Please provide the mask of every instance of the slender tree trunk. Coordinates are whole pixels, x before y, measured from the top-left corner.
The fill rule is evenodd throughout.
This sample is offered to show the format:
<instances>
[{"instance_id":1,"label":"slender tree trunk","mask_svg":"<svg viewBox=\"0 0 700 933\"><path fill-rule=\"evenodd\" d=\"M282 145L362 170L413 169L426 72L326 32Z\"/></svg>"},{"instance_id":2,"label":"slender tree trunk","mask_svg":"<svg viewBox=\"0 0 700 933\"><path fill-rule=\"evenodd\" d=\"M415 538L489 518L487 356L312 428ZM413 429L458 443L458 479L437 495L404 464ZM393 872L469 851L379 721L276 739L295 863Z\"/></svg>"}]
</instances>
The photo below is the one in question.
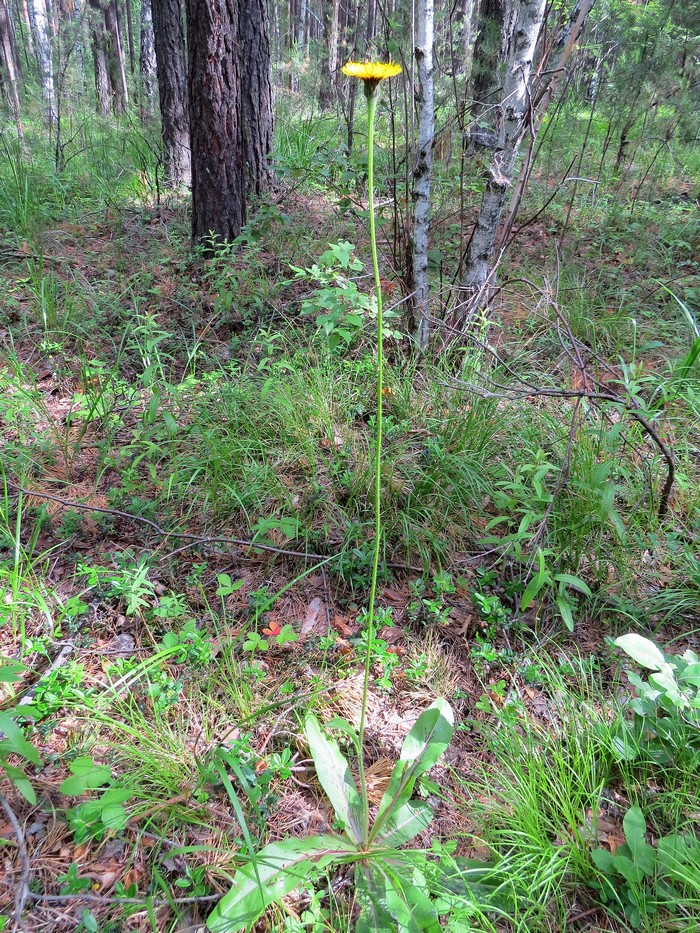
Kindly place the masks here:
<instances>
[{"instance_id":1,"label":"slender tree trunk","mask_svg":"<svg viewBox=\"0 0 700 933\"><path fill-rule=\"evenodd\" d=\"M135 77L135 51L133 27L133 21L131 4L131 0L124 0L126 17L127 31L127 39L129 58L130 70L132 77Z\"/></svg>"},{"instance_id":2,"label":"slender tree trunk","mask_svg":"<svg viewBox=\"0 0 700 933\"><path fill-rule=\"evenodd\" d=\"M7 82L7 98L17 130L19 141L23 141L23 129L21 119L21 111L18 76L18 67L19 61L12 24L11 15L7 0L0 0L0 65L0 72L4 71Z\"/></svg>"},{"instance_id":3,"label":"slender tree trunk","mask_svg":"<svg viewBox=\"0 0 700 933\"><path fill-rule=\"evenodd\" d=\"M272 178L270 164L273 140L273 108L271 74L271 59L268 5L267 0L243 0L240 10L240 46L242 109L242 120L246 167L246 191L260 194L268 189Z\"/></svg>"},{"instance_id":4,"label":"slender tree trunk","mask_svg":"<svg viewBox=\"0 0 700 933\"><path fill-rule=\"evenodd\" d=\"M498 250L507 242L513 227L534 163L533 153L541 124L559 82L567 75L572 54L585 27L590 13L596 0L579 0L572 12L568 23L554 51L559 55L554 68L546 68L549 73L543 85L539 86L532 106L531 133L528 153L524 159L518 177L511 194L507 217L497 244Z\"/></svg>"},{"instance_id":5,"label":"slender tree trunk","mask_svg":"<svg viewBox=\"0 0 700 933\"><path fill-rule=\"evenodd\" d=\"M192 240L197 243L213 235L225 241L231 241L239 235L245 220L245 179L243 121L241 83L241 62L237 53L240 47L241 5L246 0L219 0L215 7L210 0L187 0L188 48L191 113L192 189Z\"/></svg>"},{"instance_id":6,"label":"slender tree trunk","mask_svg":"<svg viewBox=\"0 0 700 933\"><path fill-rule=\"evenodd\" d=\"M108 40L102 16L96 12L90 15L93 21L92 30L92 48L94 68L97 109L103 116L109 116L111 107L111 93L109 73L107 62L107 44Z\"/></svg>"},{"instance_id":7,"label":"slender tree trunk","mask_svg":"<svg viewBox=\"0 0 700 933\"><path fill-rule=\"evenodd\" d=\"M25 50L25 62L29 65L29 59L35 57L35 51L33 33L33 27L28 4L28 0L19 0L19 6Z\"/></svg>"},{"instance_id":8,"label":"slender tree trunk","mask_svg":"<svg viewBox=\"0 0 700 933\"><path fill-rule=\"evenodd\" d=\"M111 86L113 106L115 114L124 114L128 106L128 88L126 76L125 54L123 45L120 18L118 7L118 0L111 0L104 9L105 26L108 34L107 60Z\"/></svg>"},{"instance_id":9,"label":"slender tree trunk","mask_svg":"<svg viewBox=\"0 0 700 933\"><path fill-rule=\"evenodd\" d=\"M413 174L413 229L412 270L414 298L411 303L413 336L419 349L424 352L429 342L429 286L428 263L430 219L430 197L434 127L433 45L434 41L434 0L418 0L415 56L419 83L416 92L419 115L419 134L417 159Z\"/></svg>"},{"instance_id":10,"label":"slender tree trunk","mask_svg":"<svg viewBox=\"0 0 700 933\"><path fill-rule=\"evenodd\" d=\"M472 99L470 111L473 118L494 127L497 108L498 92L501 85L501 77L499 73L499 66L501 62L501 40L506 12L506 3L511 0L481 0L478 16L478 29L475 41L470 85L471 91L469 95Z\"/></svg>"},{"instance_id":11,"label":"slender tree trunk","mask_svg":"<svg viewBox=\"0 0 700 933\"><path fill-rule=\"evenodd\" d=\"M31 8L33 31L39 67L39 74L46 119L50 126L54 124L56 117L56 104L52 50L52 33L46 0L31 0Z\"/></svg>"},{"instance_id":12,"label":"slender tree trunk","mask_svg":"<svg viewBox=\"0 0 700 933\"><path fill-rule=\"evenodd\" d=\"M495 283L494 249L509 187L512 181L516 161L527 124L530 75L547 0L508 0L503 36L503 59L506 65L503 87L503 99L497 110L498 145L492 163L479 215L468 250L466 266L461 288L461 294L455 310L455 326L462 326L471 314L486 302Z\"/></svg>"},{"instance_id":13,"label":"slender tree trunk","mask_svg":"<svg viewBox=\"0 0 700 933\"><path fill-rule=\"evenodd\" d=\"M166 184L174 188L189 187L192 180L191 163L190 118L185 43L180 0L152 0L152 9L162 130ZM199 16L204 2L195 6Z\"/></svg>"},{"instance_id":14,"label":"slender tree trunk","mask_svg":"<svg viewBox=\"0 0 700 933\"><path fill-rule=\"evenodd\" d=\"M142 0L139 67L142 94L141 95L142 107L146 106L150 111L154 102L156 87L156 59L153 24L151 0Z\"/></svg>"},{"instance_id":15,"label":"slender tree trunk","mask_svg":"<svg viewBox=\"0 0 700 933\"><path fill-rule=\"evenodd\" d=\"M325 31L323 57L321 65L321 82L319 94L319 103L322 108L329 108L335 101L335 87L337 78L338 60L339 30L340 0L323 0L323 12Z\"/></svg>"}]
</instances>

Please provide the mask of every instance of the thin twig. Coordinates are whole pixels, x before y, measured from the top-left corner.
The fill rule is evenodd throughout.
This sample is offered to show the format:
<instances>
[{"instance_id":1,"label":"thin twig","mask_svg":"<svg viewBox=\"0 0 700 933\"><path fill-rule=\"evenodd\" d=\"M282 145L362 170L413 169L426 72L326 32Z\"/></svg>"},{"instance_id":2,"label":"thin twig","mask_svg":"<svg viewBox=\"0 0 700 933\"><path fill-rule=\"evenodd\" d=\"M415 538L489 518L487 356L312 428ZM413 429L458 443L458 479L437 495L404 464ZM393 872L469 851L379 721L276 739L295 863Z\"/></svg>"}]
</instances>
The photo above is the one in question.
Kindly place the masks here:
<instances>
[{"instance_id":1,"label":"thin twig","mask_svg":"<svg viewBox=\"0 0 700 933\"><path fill-rule=\"evenodd\" d=\"M0 803L11 825L16 838L22 873L14 893L14 910L13 931L20 929L26 932L27 928L22 919L22 915L27 898L30 894L29 885L31 874L31 868L23 831L18 819L6 797L0 792Z\"/></svg>"}]
</instances>

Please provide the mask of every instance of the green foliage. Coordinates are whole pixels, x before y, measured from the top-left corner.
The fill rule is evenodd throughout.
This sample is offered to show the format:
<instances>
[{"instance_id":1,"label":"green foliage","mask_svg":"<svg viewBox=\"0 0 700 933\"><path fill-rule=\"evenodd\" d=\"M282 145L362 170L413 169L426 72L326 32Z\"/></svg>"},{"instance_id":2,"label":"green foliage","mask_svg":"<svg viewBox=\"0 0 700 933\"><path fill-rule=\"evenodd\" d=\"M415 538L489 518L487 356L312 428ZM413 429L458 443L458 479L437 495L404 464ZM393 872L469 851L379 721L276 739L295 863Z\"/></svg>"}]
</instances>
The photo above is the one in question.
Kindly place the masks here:
<instances>
[{"instance_id":1,"label":"green foliage","mask_svg":"<svg viewBox=\"0 0 700 933\"><path fill-rule=\"evenodd\" d=\"M123 804L134 796L131 788L118 786L111 776L111 768L104 765L96 765L90 757L85 756L75 759L68 767L73 774L60 785L61 792L71 796L79 796L106 785L111 785L96 798L87 801L67 811L68 822L78 844L89 839L101 839L109 832L118 832L126 826L128 817Z\"/></svg>"},{"instance_id":2,"label":"green foliage","mask_svg":"<svg viewBox=\"0 0 700 933\"><path fill-rule=\"evenodd\" d=\"M628 671L627 676L636 693L630 704L634 714L634 723L627 730L629 744L622 747L635 749L628 753L635 755L640 747L659 764L680 763L700 756L700 662L696 653L689 649L681 656L664 653L654 642L636 633L631 633L615 639L615 643L638 664L651 672L646 680L633 671Z\"/></svg>"},{"instance_id":3,"label":"green foliage","mask_svg":"<svg viewBox=\"0 0 700 933\"><path fill-rule=\"evenodd\" d=\"M41 762L38 750L26 737L24 728L20 723L22 719L31 718L35 713L33 707L26 706L0 710L0 773L9 779L23 797L32 804L36 804L36 794L22 767L14 763L10 763L9 758L15 756L22 761L39 766ZM4 658L0 658L0 684L14 684L19 682L26 668L23 664Z\"/></svg>"},{"instance_id":4,"label":"green foliage","mask_svg":"<svg viewBox=\"0 0 700 933\"><path fill-rule=\"evenodd\" d=\"M377 931L412 930L436 931L440 929L438 906L448 913L451 899L443 898L442 905L433 898L447 892L448 865L429 863L425 855L415 850L403 851L399 848L427 828L433 816L429 804L411 800L417 780L433 767L450 743L453 727L452 711L444 701L438 700L421 715L406 738L374 821L365 836L365 806L349 767L336 742L327 737L313 714L307 717L304 731L319 779L344 834L315 836L272 843L250 857L250 861L237 871L230 890L206 921L211 931L239 930L253 923L269 905L276 903L298 886L322 875L333 865L355 864L354 879L360 913L356 929ZM341 729L358 751L360 739L345 720L332 720L327 726ZM467 882L463 880L464 896L475 898Z\"/></svg>"},{"instance_id":5,"label":"green foliage","mask_svg":"<svg viewBox=\"0 0 700 933\"><path fill-rule=\"evenodd\" d=\"M646 921L662 910L682 918L688 905L697 905L700 895L700 841L693 835L670 835L659 838L655 847L646 842L647 828L643 813L639 806L633 806L626 813L623 820L625 843L617 847L614 853L606 849L595 849L592 854L593 861L607 879L599 887L604 903L612 902L621 905L625 917L635 930L646 926Z\"/></svg>"}]
</instances>

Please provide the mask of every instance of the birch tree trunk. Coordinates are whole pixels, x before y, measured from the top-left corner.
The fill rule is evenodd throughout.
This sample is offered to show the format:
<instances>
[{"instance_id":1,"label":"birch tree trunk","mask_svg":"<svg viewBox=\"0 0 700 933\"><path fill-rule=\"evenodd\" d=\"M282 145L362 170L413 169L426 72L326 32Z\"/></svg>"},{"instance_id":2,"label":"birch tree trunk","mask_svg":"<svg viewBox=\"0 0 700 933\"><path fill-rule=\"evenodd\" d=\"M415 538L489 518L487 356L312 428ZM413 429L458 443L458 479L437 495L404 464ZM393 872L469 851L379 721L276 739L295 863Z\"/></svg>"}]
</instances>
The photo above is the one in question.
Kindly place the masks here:
<instances>
[{"instance_id":1,"label":"birch tree trunk","mask_svg":"<svg viewBox=\"0 0 700 933\"><path fill-rule=\"evenodd\" d=\"M46 0L31 0L31 11L33 30L39 68L39 74L46 119L50 127L54 124L56 117L56 103L52 49L52 35L47 4Z\"/></svg>"},{"instance_id":2,"label":"birch tree trunk","mask_svg":"<svg viewBox=\"0 0 700 933\"><path fill-rule=\"evenodd\" d=\"M139 58L139 68L142 93L142 107L146 104L146 109L152 109L156 87L156 59L153 24L151 0L142 0L141 11L141 24Z\"/></svg>"},{"instance_id":3,"label":"birch tree trunk","mask_svg":"<svg viewBox=\"0 0 700 933\"><path fill-rule=\"evenodd\" d=\"M411 304L413 336L421 353L427 348L430 333L429 320L429 286L428 261L430 218L430 198L432 163L432 149L434 137L434 85L433 80L434 0L418 0L415 58L417 67L418 83L415 96L419 112L419 133L417 158L413 173L413 206L412 281L414 296Z\"/></svg>"},{"instance_id":4,"label":"birch tree trunk","mask_svg":"<svg viewBox=\"0 0 700 933\"><path fill-rule=\"evenodd\" d=\"M585 27L596 0L578 0L567 24L554 50L559 55L554 68L547 66L548 78L538 89L532 107L534 112L531 122L531 135L528 152L524 160L511 196L507 216L498 244L499 250L507 243L515 221L534 163L532 156L535 144L541 124L558 83L566 76L575 47Z\"/></svg>"},{"instance_id":5,"label":"birch tree trunk","mask_svg":"<svg viewBox=\"0 0 700 933\"><path fill-rule=\"evenodd\" d=\"M506 65L502 100L497 109L498 144L489 171L489 175L478 218L467 253L466 267L454 313L454 325L460 329L475 311L487 303L495 283L495 277L498 263L494 263L494 247L521 143L525 133L529 103L529 85L535 53L547 0L508 0L503 33L503 59Z\"/></svg>"},{"instance_id":6,"label":"birch tree trunk","mask_svg":"<svg viewBox=\"0 0 700 933\"><path fill-rule=\"evenodd\" d=\"M10 12L7 0L0 0L0 63L4 68L7 79L7 93L8 101L17 130L20 143L23 139L23 129L21 121L21 114L18 75L19 61Z\"/></svg>"}]
</instances>

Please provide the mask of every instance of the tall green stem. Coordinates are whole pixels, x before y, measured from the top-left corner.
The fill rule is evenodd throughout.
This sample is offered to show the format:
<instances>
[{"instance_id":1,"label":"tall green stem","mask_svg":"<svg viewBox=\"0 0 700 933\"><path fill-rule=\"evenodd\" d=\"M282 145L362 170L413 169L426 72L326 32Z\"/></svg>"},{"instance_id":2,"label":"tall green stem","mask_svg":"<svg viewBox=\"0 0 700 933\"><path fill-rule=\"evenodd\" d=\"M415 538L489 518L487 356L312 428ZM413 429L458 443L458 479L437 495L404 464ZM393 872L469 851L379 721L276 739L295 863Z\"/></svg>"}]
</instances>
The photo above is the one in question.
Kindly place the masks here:
<instances>
[{"instance_id":1,"label":"tall green stem","mask_svg":"<svg viewBox=\"0 0 700 933\"><path fill-rule=\"evenodd\" d=\"M359 771L363 812L363 841L367 842L369 838L369 803L364 764L364 741L372 650L374 635L374 617L381 538L381 462L383 402L383 335L381 282L379 272L374 209L374 181L373 174L374 128L378 90L377 83L372 88L366 83L365 88L368 104L368 193L369 227L377 304L377 400L374 503L375 536L370 595L366 629L367 639L362 706L359 733Z\"/></svg>"}]
</instances>

